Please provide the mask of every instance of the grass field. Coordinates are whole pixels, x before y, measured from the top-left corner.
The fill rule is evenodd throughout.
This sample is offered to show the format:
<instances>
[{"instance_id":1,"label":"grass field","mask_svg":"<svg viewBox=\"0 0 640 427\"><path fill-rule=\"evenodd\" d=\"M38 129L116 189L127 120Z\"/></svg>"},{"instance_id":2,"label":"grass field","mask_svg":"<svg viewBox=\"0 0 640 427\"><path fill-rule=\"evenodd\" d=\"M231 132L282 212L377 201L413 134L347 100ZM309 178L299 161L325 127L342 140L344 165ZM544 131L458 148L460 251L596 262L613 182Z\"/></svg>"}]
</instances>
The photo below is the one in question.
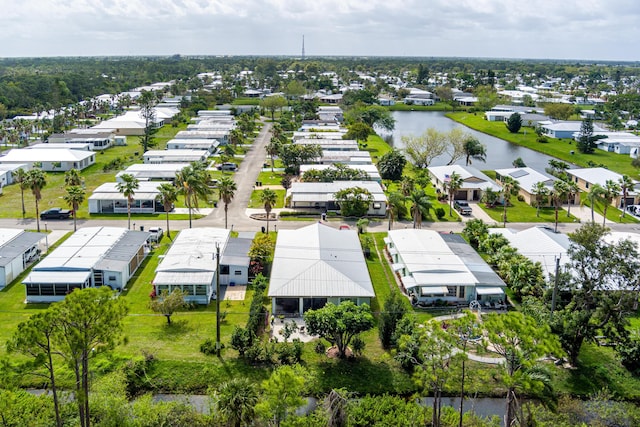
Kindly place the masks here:
<instances>
[{"instance_id":1,"label":"grass field","mask_svg":"<svg viewBox=\"0 0 640 427\"><path fill-rule=\"evenodd\" d=\"M264 208L264 204L260 200L261 195L263 191L259 189L253 191L251 197L248 208ZM284 204L285 190L283 189L281 190L272 190L277 194L277 199L276 203L272 208L283 208Z\"/></svg>"},{"instance_id":2,"label":"grass field","mask_svg":"<svg viewBox=\"0 0 640 427\"><path fill-rule=\"evenodd\" d=\"M593 154L582 154L577 149L575 141L567 139L557 139L549 138L547 143L536 142L537 136L532 128L523 128L516 134L510 133L502 122L494 122L486 121L482 113L474 114L461 112L447 113L447 117L476 130L549 155L581 167L589 167L590 161L598 165L602 164L611 170L621 174L625 174L636 180L640 177L639 171L631 165L631 158L627 155L617 154L596 149Z\"/></svg>"}]
</instances>

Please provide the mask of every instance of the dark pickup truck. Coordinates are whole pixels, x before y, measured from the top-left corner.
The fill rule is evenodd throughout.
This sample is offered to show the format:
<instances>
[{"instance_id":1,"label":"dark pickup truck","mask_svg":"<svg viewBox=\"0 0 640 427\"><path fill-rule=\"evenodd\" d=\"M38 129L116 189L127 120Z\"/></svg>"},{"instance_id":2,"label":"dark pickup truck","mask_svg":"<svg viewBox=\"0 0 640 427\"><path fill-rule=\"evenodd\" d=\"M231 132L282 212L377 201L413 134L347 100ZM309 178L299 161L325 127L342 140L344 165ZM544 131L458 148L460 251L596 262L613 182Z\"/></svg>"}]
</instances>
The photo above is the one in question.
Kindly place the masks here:
<instances>
[{"instance_id":1,"label":"dark pickup truck","mask_svg":"<svg viewBox=\"0 0 640 427\"><path fill-rule=\"evenodd\" d=\"M72 210L63 209L59 208L51 208L40 213L40 219L46 220L55 219L67 219L71 218L73 214Z\"/></svg>"}]
</instances>

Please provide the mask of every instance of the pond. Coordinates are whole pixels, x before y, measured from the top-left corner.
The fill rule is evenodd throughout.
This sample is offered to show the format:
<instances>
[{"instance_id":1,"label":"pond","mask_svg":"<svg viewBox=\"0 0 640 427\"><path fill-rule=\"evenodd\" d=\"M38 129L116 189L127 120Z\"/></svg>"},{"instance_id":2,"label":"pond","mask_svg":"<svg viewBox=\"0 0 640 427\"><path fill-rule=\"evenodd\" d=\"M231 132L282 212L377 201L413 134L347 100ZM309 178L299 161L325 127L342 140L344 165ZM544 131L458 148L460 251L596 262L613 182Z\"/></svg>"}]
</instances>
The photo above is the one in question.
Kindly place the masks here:
<instances>
[{"instance_id":1,"label":"pond","mask_svg":"<svg viewBox=\"0 0 640 427\"><path fill-rule=\"evenodd\" d=\"M492 170L512 167L512 163L516 158L521 157L527 166L537 170L543 172L548 165L548 161L555 158L474 130L460 124L446 117L443 112L421 111L403 111L392 113L396 121L395 129L392 133L377 130L379 134L397 148L403 148L402 136L407 135L420 136L427 128L434 128L442 132L447 132L454 128L460 128L478 139L487 149L487 159L486 163L474 160L471 166L481 170ZM450 158L446 154L435 159L431 165L438 166L447 164ZM465 159L460 159L456 163L465 165Z\"/></svg>"}]
</instances>

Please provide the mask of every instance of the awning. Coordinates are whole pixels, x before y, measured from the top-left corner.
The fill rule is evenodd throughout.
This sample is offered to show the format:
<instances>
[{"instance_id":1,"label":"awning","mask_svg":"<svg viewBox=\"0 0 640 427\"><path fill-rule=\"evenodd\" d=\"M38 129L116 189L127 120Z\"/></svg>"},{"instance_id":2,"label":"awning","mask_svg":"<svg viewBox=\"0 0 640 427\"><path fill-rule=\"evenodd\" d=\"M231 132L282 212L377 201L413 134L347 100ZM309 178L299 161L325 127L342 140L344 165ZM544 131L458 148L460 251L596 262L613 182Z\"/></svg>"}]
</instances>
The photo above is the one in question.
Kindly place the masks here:
<instances>
[{"instance_id":1,"label":"awning","mask_svg":"<svg viewBox=\"0 0 640 427\"><path fill-rule=\"evenodd\" d=\"M384 237L383 240L386 243L384 244L389 244L391 243L391 239L388 237Z\"/></svg>"},{"instance_id":2,"label":"awning","mask_svg":"<svg viewBox=\"0 0 640 427\"><path fill-rule=\"evenodd\" d=\"M498 287L485 287L483 288L479 287L477 288L476 289L476 293L479 295L502 295L504 294L504 290L502 288Z\"/></svg>"},{"instance_id":3,"label":"awning","mask_svg":"<svg viewBox=\"0 0 640 427\"><path fill-rule=\"evenodd\" d=\"M397 249L395 248L389 248L388 250L389 254L394 255L398 253Z\"/></svg>"},{"instance_id":4,"label":"awning","mask_svg":"<svg viewBox=\"0 0 640 427\"><path fill-rule=\"evenodd\" d=\"M448 294L448 288L445 286L424 286L420 288L421 290L421 294L423 295L427 295L431 294L436 295L443 295Z\"/></svg>"},{"instance_id":5,"label":"awning","mask_svg":"<svg viewBox=\"0 0 640 427\"><path fill-rule=\"evenodd\" d=\"M397 271L401 270L406 266L402 263L393 263L392 266L393 271Z\"/></svg>"},{"instance_id":6,"label":"awning","mask_svg":"<svg viewBox=\"0 0 640 427\"><path fill-rule=\"evenodd\" d=\"M408 289L413 288L419 286L416 282L414 278L410 276L405 276L401 277L402 282L405 288Z\"/></svg>"}]
</instances>

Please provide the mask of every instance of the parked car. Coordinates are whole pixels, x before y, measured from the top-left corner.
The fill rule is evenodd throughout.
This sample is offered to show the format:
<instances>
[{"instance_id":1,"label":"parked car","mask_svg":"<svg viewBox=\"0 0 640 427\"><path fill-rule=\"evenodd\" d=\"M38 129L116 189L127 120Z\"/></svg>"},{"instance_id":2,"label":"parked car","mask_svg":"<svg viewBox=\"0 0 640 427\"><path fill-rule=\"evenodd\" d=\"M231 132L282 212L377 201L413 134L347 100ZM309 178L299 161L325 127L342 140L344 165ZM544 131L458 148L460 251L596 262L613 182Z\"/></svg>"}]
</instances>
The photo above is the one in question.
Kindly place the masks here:
<instances>
[{"instance_id":1,"label":"parked car","mask_svg":"<svg viewBox=\"0 0 640 427\"><path fill-rule=\"evenodd\" d=\"M462 215L471 215L472 213L472 209L468 203L467 201L456 200L454 203L454 208Z\"/></svg>"},{"instance_id":2,"label":"parked car","mask_svg":"<svg viewBox=\"0 0 640 427\"><path fill-rule=\"evenodd\" d=\"M225 162L217 166L217 169L223 171L234 171L234 172L238 169L237 164L230 162Z\"/></svg>"},{"instance_id":3,"label":"parked car","mask_svg":"<svg viewBox=\"0 0 640 427\"><path fill-rule=\"evenodd\" d=\"M56 208L51 208L40 213L40 219L46 220L57 219L69 219L73 214L72 210L63 209L58 207L54 207Z\"/></svg>"},{"instance_id":4,"label":"parked car","mask_svg":"<svg viewBox=\"0 0 640 427\"><path fill-rule=\"evenodd\" d=\"M147 241L150 243L156 243L160 241L162 239L163 235L163 229L160 227L150 227L149 230L150 235Z\"/></svg>"}]
</instances>

